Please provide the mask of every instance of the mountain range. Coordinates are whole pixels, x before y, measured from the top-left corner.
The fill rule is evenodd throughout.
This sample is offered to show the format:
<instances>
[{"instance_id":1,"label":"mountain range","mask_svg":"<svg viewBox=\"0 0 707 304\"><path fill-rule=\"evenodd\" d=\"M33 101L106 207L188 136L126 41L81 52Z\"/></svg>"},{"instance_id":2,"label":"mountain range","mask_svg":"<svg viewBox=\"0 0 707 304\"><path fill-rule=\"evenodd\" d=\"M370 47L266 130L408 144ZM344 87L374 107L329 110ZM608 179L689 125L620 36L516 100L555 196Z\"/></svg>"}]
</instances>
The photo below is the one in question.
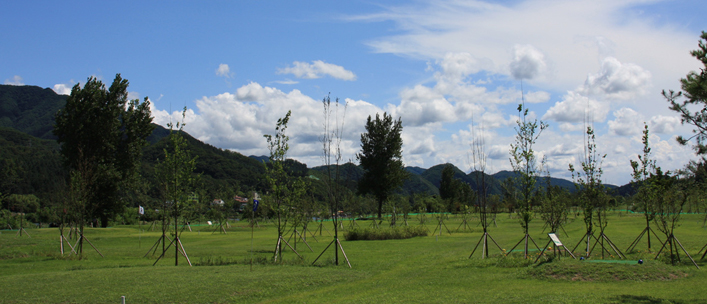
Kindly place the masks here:
<instances>
[{"instance_id":1,"label":"mountain range","mask_svg":"<svg viewBox=\"0 0 707 304\"><path fill-rule=\"evenodd\" d=\"M29 86L0 85L0 179L0 193L34 194L44 200L55 198L63 184L64 173L61 164L58 146L52 133L55 113L65 105L68 96L56 94L52 89ZM201 173L204 186L211 193L225 192L246 195L252 191L265 191L264 179L266 156L245 156L235 151L221 149L205 143L185 133L189 149L193 155L198 156L196 172ZM402 194L423 193L438 196L442 169L448 164L440 164L429 168L405 167L410 176L398 192ZM169 130L155 124L155 129L147 139L149 144L144 148L142 171L144 180L154 182L153 167L162 156ZM288 160L287 167L291 174L299 176L323 176L326 168L322 166L310 167L294 160ZM360 166L350 163L341 165L345 184L353 192L364 171ZM515 172L501 171L485 176L489 194L501 194L501 185L504 180L514 176ZM454 177L470 185L474 189L478 189L477 184L480 172L465 173L454 166ZM552 178L550 183L572 191L576 190L574 184L568 180ZM609 188L617 188L619 194L625 194L631 188L626 186L618 187L609 185ZM317 178L312 178L313 188L323 188L318 184ZM156 188L146 191L151 196L158 196ZM546 179L539 180L539 185L544 185Z\"/></svg>"}]
</instances>

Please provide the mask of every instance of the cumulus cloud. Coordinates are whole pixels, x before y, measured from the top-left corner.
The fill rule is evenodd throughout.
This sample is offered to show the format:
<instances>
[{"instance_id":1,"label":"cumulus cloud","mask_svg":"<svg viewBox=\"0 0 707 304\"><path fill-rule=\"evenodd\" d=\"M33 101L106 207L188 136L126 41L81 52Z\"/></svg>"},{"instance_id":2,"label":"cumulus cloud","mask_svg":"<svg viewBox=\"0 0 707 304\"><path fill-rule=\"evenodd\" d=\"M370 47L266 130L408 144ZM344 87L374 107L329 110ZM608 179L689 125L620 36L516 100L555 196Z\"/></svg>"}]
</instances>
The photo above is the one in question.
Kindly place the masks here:
<instances>
[{"instance_id":1,"label":"cumulus cloud","mask_svg":"<svg viewBox=\"0 0 707 304\"><path fill-rule=\"evenodd\" d=\"M489 158L497 160L505 160L509 158L510 145L494 145L489 148L487 152Z\"/></svg>"},{"instance_id":2,"label":"cumulus cloud","mask_svg":"<svg viewBox=\"0 0 707 304\"><path fill-rule=\"evenodd\" d=\"M577 93L570 91L564 96L562 101L558 102L547 111L543 117L544 120L553 120L559 122L564 122L575 123L582 122L586 120L594 122L603 122L608 114L609 108L607 104L599 102Z\"/></svg>"},{"instance_id":3,"label":"cumulus cloud","mask_svg":"<svg viewBox=\"0 0 707 304\"><path fill-rule=\"evenodd\" d=\"M560 123L559 127L562 132L567 132L584 131L584 124L580 123L573 123L563 122L561 123Z\"/></svg>"},{"instance_id":4,"label":"cumulus cloud","mask_svg":"<svg viewBox=\"0 0 707 304\"><path fill-rule=\"evenodd\" d=\"M400 93L401 101L399 106L392 108L392 115L402 117L404 125L419 126L431 123L447 122L456 121L455 108L445 97L426 86L418 85L410 89L405 89Z\"/></svg>"},{"instance_id":5,"label":"cumulus cloud","mask_svg":"<svg viewBox=\"0 0 707 304\"><path fill-rule=\"evenodd\" d=\"M674 132L675 127L681 123L680 118L675 116L670 116L659 115L651 117L649 124L650 132L654 132L658 134L670 134Z\"/></svg>"},{"instance_id":6,"label":"cumulus cloud","mask_svg":"<svg viewBox=\"0 0 707 304\"><path fill-rule=\"evenodd\" d=\"M630 108L622 108L618 110L613 112L615 119L611 121L608 121L609 131L613 134L621 136L628 136L637 134L641 134L640 133L643 127L643 116L634 110Z\"/></svg>"},{"instance_id":7,"label":"cumulus cloud","mask_svg":"<svg viewBox=\"0 0 707 304\"><path fill-rule=\"evenodd\" d=\"M612 57L608 57L603 60L599 73L593 74L589 74L583 86L580 90L583 94L605 96L611 98L625 100L631 99L646 93L651 84L651 73L639 66L631 63L625 64Z\"/></svg>"},{"instance_id":8,"label":"cumulus cloud","mask_svg":"<svg viewBox=\"0 0 707 304\"><path fill-rule=\"evenodd\" d=\"M292 66L289 66L285 68L278 69L277 74L293 74L296 78L315 79L325 76L329 76L338 79L348 81L352 81L356 80L356 75L351 71L347 70L341 66L324 62L325 61L317 60L311 63L295 61Z\"/></svg>"},{"instance_id":9,"label":"cumulus cloud","mask_svg":"<svg viewBox=\"0 0 707 304\"><path fill-rule=\"evenodd\" d=\"M496 112L487 112L482 115L481 120L482 124L484 128L493 129L508 127L515 125L516 121L517 121L517 117L509 117L508 119L504 118L502 113Z\"/></svg>"},{"instance_id":10,"label":"cumulus cloud","mask_svg":"<svg viewBox=\"0 0 707 304\"><path fill-rule=\"evenodd\" d=\"M525 102L530 103L542 103L546 102L550 100L550 95L548 92L542 91L536 91L534 92L530 92L525 94Z\"/></svg>"},{"instance_id":11,"label":"cumulus cloud","mask_svg":"<svg viewBox=\"0 0 707 304\"><path fill-rule=\"evenodd\" d=\"M531 45L515 45L513 59L510 64L510 71L512 76L516 79L523 80L521 79L531 80L543 74L547 69L547 65L545 61L545 56L541 52Z\"/></svg>"},{"instance_id":12,"label":"cumulus cloud","mask_svg":"<svg viewBox=\"0 0 707 304\"><path fill-rule=\"evenodd\" d=\"M231 73L230 69L228 65L229 64L225 64L221 63L223 64L219 64L218 68L215 71L216 75L222 77L228 78L232 78L233 77L233 73Z\"/></svg>"},{"instance_id":13,"label":"cumulus cloud","mask_svg":"<svg viewBox=\"0 0 707 304\"><path fill-rule=\"evenodd\" d=\"M479 60L469 53L465 52L453 53L450 52L445 54L443 58L436 60L436 63L441 67L441 72L437 73L438 78L445 78L450 79L453 81L460 81L467 76L478 72L485 68L487 68L492 64L486 60Z\"/></svg>"},{"instance_id":14,"label":"cumulus cloud","mask_svg":"<svg viewBox=\"0 0 707 304\"><path fill-rule=\"evenodd\" d=\"M54 92L60 95L70 95L72 87L70 85L64 84L55 84L53 87Z\"/></svg>"},{"instance_id":15,"label":"cumulus cloud","mask_svg":"<svg viewBox=\"0 0 707 304\"><path fill-rule=\"evenodd\" d=\"M238 87L234 93L228 92L213 96L205 96L196 101L196 109L188 109L185 120L185 130L195 137L220 148L236 150L246 155L263 155L268 153L263 134L273 134L276 121L287 114L288 109L292 111L288 130L291 148L288 156L301 160L311 166L320 165L321 146L318 140L323 131L321 127L323 116L315 115L323 112L321 101L310 97L297 90L285 92L273 87L263 86L254 82ZM358 149L360 134L365 131L364 123L367 117L383 111L370 103L360 100L345 99L342 103L347 103L342 148L345 157L352 157ZM157 109L151 104L155 123L163 125L171 121L181 121L181 111L169 112Z\"/></svg>"},{"instance_id":16,"label":"cumulus cloud","mask_svg":"<svg viewBox=\"0 0 707 304\"><path fill-rule=\"evenodd\" d=\"M23 78L18 75L14 75L13 77L9 79L5 79L5 80L4 84L9 85L21 86L24 85Z\"/></svg>"}]
</instances>

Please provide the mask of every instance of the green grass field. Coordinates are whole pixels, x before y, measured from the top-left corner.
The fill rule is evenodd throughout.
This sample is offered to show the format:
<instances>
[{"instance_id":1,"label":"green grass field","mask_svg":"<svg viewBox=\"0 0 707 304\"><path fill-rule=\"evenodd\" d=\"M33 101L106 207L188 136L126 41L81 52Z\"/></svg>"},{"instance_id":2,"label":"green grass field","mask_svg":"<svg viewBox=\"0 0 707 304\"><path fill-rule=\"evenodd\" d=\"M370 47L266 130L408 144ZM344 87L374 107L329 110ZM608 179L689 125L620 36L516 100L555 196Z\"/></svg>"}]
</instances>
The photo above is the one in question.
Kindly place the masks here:
<instances>
[{"instance_id":1,"label":"green grass field","mask_svg":"<svg viewBox=\"0 0 707 304\"><path fill-rule=\"evenodd\" d=\"M635 252L628 254L628 260L635 261L642 258L646 263L592 263L600 252L596 248L592 260L579 261L566 258L533 265L516 252L503 259L495 247L491 247L492 257L482 261L478 252L469 260L468 256L481 235L477 220L469 223L473 230L439 234L402 240L362 241L341 241L353 267L349 269L343 260L340 266L333 266L333 249L329 249L315 266L309 266L333 238L325 231L307 239L313 253L300 240L296 247L304 257L303 261L289 250L284 250L284 264L270 263L277 239L276 230L271 224L255 229L253 245L254 264L251 271L251 229L243 223L233 223L227 234L213 233L214 227L194 225L193 232L184 232L181 238L194 267L189 267L184 259L175 267L173 249L154 267L155 256L142 257L160 236L159 231L141 233L136 225L101 229L87 229L86 235L106 257L102 258L88 245L84 245L85 258L81 260L59 252L59 233L57 228L27 229L31 237L15 237L16 231L3 230L0 236L0 303L120 303L121 296L126 296L126 303L189 303L272 302L279 303L304 302L370 303L403 302L530 303L707 303L707 269L698 270L683 255L683 265L671 266L653 259L654 254L647 253L645 238ZM612 214L606 233L621 250L625 249L644 227L642 215ZM675 234L695 259L701 257L697 253L707 241L707 230L702 227L702 215L685 215ZM497 218L498 227L491 226L490 234L505 249L509 249L524 236L517 220L503 214ZM560 234L561 239L571 250L583 234L584 227L581 217L564 226L568 235ZM542 230L543 222L536 218L531 224L532 235L541 247L550 240ZM453 216L445 222L449 229L456 230L461 221ZM435 229L436 221L431 220L427 223L430 232ZM358 225L367 227L371 221L358 221ZM697 260L700 267L707 266L706 262ZM414 217L408 223L419 225ZM325 222L326 228L332 229L331 222ZM654 239L654 251L660 248ZM607 256L610 261L618 258Z\"/></svg>"}]
</instances>

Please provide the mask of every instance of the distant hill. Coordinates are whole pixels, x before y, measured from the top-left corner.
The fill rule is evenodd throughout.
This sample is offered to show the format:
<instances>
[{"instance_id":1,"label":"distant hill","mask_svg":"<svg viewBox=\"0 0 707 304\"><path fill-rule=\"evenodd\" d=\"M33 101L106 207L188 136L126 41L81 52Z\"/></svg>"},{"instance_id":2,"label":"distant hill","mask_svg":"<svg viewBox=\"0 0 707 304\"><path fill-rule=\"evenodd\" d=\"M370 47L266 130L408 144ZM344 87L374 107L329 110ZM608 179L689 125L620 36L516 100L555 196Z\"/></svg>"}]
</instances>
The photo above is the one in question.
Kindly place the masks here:
<instances>
[{"instance_id":1,"label":"distant hill","mask_svg":"<svg viewBox=\"0 0 707 304\"><path fill-rule=\"evenodd\" d=\"M423 172L427 170L427 169L422 168L418 167L408 166L409 167L405 167L406 171L407 171L413 174L419 175L423 173Z\"/></svg>"},{"instance_id":2,"label":"distant hill","mask_svg":"<svg viewBox=\"0 0 707 304\"><path fill-rule=\"evenodd\" d=\"M251 155L249 157L256 160L261 163L265 163L269 162L269 157L264 155L258 156Z\"/></svg>"},{"instance_id":3,"label":"distant hill","mask_svg":"<svg viewBox=\"0 0 707 304\"><path fill-rule=\"evenodd\" d=\"M48 200L57 199L63 197L62 190L65 174L61 162L58 144L53 140L44 140L10 128L0 128L0 194L34 194L42 200Z\"/></svg>"},{"instance_id":4,"label":"distant hill","mask_svg":"<svg viewBox=\"0 0 707 304\"><path fill-rule=\"evenodd\" d=\"M263 175L265 171L263 165L257 160L229 150L224 150L202 142L185 132L182 132L187 141L188 148L192 155L198 157L196 167L196 172L201 174L209 186L215 191L220 187L225 188L236 188L245 193L252 191L261 191L265 188ZM148 164L148 168L152 168L156 164L158 160L164 157L163 150L167 147L169 130L157 125L149 139L157 141L144 149L143 161ZM150 170L144 173L144 175L151 175Z\"/></svg>"},{"instance_id":5,"label":"distant hill","mask_svg":"<svg viewBox=\"0 0 707 304\"><path fill-rule=\"evenodd\" d=\"M52 89L33 86L24 86L0 85L0 127L10 127L38 138L47 139L55 139L52 133L55 113L65 106L67 95L58 95Z\"/></svg>"},{"instance_id":6,"label":"distant hill","mask_svg":"<svg viewBox=\"0 0 707 304\"><path fill-rule=\"evenodd\" d=\"M0 178L0 190L4 193L45 193L40 195L47 198L58 186L55 181L63 182L58 147L52 133L55 113L65 105L67 96L57 94L51 89L32 86L20 86L0 85L0 153L3 157L0 161ZM203 177L204 186L212 192L227 190L240 192L244 194L251 191L263 191L266 187L263 176L265 169L264 163L268 162L268 156L245 156L237 152L221 149L202 142L185 133L189 149L198 157L197 170ZM397 192L404 195L418 193L438 195L442 170L446 164L440 164L427 169L413 166L406 167L409 177ZM169 130L156 125L154 131L147 139L149 145L145 147L142 168L143 174L150 183L154 183L154 165L162 156ZM292 160L287 160L286 168L292 174L298 176L314 176L311 180L312 187L317 190L315 196L323 198L323 186L320 180L326 174L323 166L308 168L305 164ZM357 164L347 163L342 165L342 183L352 191L356 191L358 181L363 174L363 170ZM506 179L515 175L510 171L501 171L491 175L485 175L489 194L501 194L501 183ZM478 172L466 173L455 167L454 177L470 185L474 189L479 189L480 176ZM573 182L564 179L552 178L552 184L576 192ZM606 185L620 195L627 195L633 192L629 184L620 187ZM8 180L16 181L17 186L10 188ZM541 177L537 186L543 186L545 182ZM153 189L153 197L157 191Z\"/></svg>"},{"instance_id":7,"label":"distant hill","mask_svg":"<svg viewBox=\"0 0 707 304\"><path fill-rule=\"evenodd\" d=\"M55 138L52 133L56 112L65 106L67 95L57 95L53 90L32 86L22 86L0 85L0 162L0 191L4 194L35 194L47 198L52 191L56 195L60 195L57 189L58 185L64 182L63 176L64 172ZM262 163L239 153L221 149L202 142L185 133L190 151L199 157L196 171L201 174L206 187L213 191L227 189L245 192L254 190L262 191L264 187L262 175L265 171ZM154 182L154 174L153 167L157 160L163 158L163 151L167 143L166 138L170 131L158 125L154 125L155 129L147 139L149 145L144 148L142 171L147 181ZM302 171L301 166L306 171L306 165L293 163L291 168ZM13 186L9 187L11 179Z\"/></svg>"}]
</instances>

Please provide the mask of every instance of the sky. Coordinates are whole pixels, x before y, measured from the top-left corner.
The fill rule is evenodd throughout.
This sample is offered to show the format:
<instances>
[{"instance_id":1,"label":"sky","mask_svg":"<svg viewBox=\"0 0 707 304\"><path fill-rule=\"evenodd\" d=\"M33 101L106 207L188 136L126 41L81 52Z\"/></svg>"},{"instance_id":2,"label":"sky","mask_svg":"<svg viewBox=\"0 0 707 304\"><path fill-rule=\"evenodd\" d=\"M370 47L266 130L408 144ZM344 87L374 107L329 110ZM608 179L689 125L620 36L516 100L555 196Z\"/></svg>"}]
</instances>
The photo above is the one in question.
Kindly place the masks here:
<instances>
[{"instance_id":1,"label":"sky","mask_svg":"<svg viewBox=\"0 0 707 304\"><path fill-rule=\"evenodd\" d=\"M72 87L94 76L109 85L117 74L130 81L130 98L149 99L155 123L165 126L170 121L182 121L181 110L187 106L185 131L208 144L248 155L269 155L264 134L274 134L277 120L292 111L287 133L290 137L289 156L312 167L322 165L323 98L339 99L339 111L333 114L344 130L341 146L344 161L355 161L367 117L385 113L403 121L403 164L425 168L448 162L467 172L481 165L473 161L472 142L483 143L487 173L511 169L509 150L514 141L519 102L529 110L528 120L548 123L532 147L553 177L571 179L568 164L581 165L585 143L584 132L589 125L595 129L597 152L607 155L602 161L603 182L620 185L631 181L631 163L642 150L641 137L644 123L649 127L652 156L665 171L679 169L695 157L692 148L678 145L675 136L690 136L693 129L669 109L662 90L680 90L680 79L704 66L690 55L707 25L705 1L657 0L598 0L586 1L518 0L490 1L120 1L26 1L5 2L0 14L0 79L4 84L41 86L68 95Z\"/></svg>"}]
</instances>

